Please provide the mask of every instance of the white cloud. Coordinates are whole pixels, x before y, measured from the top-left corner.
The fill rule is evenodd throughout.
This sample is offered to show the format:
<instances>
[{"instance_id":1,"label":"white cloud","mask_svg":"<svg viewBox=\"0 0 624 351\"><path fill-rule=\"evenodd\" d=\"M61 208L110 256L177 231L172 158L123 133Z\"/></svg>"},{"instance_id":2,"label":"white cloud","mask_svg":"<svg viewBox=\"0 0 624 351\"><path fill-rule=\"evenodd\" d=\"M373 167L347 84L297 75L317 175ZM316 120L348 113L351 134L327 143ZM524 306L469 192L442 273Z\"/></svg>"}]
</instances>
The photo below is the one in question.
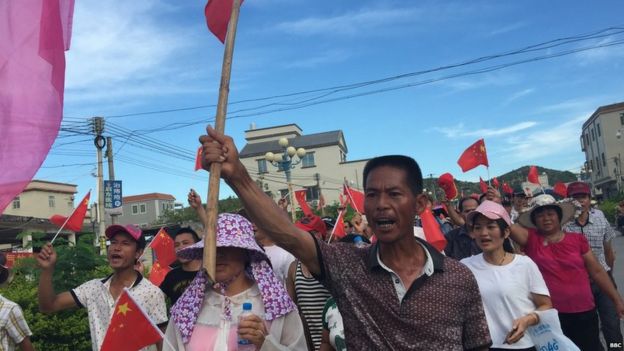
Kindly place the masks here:
<instances>
[{"instance_id":1,"label":"white cloud","mask_svg":"<svg viewBox=\"0 0 624 351\"><path fill-rule=\"evenodd\" d=\"M612 37L608 37L595 41L592 43L583 45L580 47L599 46L605 46L598 48L580 52L575 55L578 65L585 66L608 62L615 62L616 60L624 58L624 48L621 43L621 39L617 40L620 44L615 45L616 38Z\"/></svg>"},{"instance_id":2,"label":"white cloud","mask_svg":"<svg viewBox=\"0 0 624 351\"><path fill-rule=\"evenodd\" d=\"M531 161L548 156L565 155L580 153L580 149L579 138L582 125L588 118L589 112L564 122L555 120L551 121L550 125L542 124L542 128L520 135L513 136L507 140L509 145L505 147L505 151L501 156L501 158L515 163L523 161Z\"/></svg>"},{"instance_id":3,"label":"white cloud","mask_svg":"<svg viewBox=\"0 0 624 351\"><path fill-rule=\"evenodd\" d=\"M502 103L503 106L506 106L517 100L534 92L536 90L532 88L528 88L517 92L513 94L505 100Z\"/></svg>"},{"instance_id":4,"label":"white cloud","mask_svg":"<svg viewBox=\"0 0 624 351\"><path fill-rule=\"evenodd\" d=\"M369 30L389 24L395 24L405 22L412 22L421 12L420 10L413 8L391 9L363 9L334 16L310 17L294 21L278 23L276 29L292 34L309 35L325 34L338 35L351 35L360 32L365 28Z\"/></svg>"},{"instance_id":5,"label":"white cloud","mask_svg":"<svg viewBox=\"0 0 624 351\"><path fill-rule=\"evenodd\" d=\"M527 22L515 22L517 23L512 23L495 29L490 32L489 35L494 36L503 34L514 31L527 26Z\"/></svg>"},{"instance_id":6,"label":"white cloud","mask_svg":"<svg viewBox=\"0 0 624 351\"><path fill-rule=\"evenodd\" d=\"M313 68L323 64L334 63L342 62L348 59L350 55L346 51L338 50L330 50L319 55L315 56L308 57L294 61L286 63L285 66L287 68Z\"/></svg>"},{"instance_id":7,"label":"white cloud","mask_svg":"<svg viewBox=\"0 0 624 351\"><path fill-rule=\"evenodd\" d=\"M105 2L83 1L76 3L73 26L72 46L67 55L67 72L66 85L68 101L80 101L115 98L126 93L134 95L144 95L151 94L156 90L166 93L184 92L188 87L180 83L179 72L189 68L177 61L176 53L192 47L193 39L188 30L184 28L161 24L162 17L177 11L174 7L154 1L109 1Z\"/></svg>"},{"instance_id":8,"label":"white cloud","mask_svg":"<svg viewBox=\"0 0 624 351\"><path fill-rule=\"evenodd\" d=\"M444 134L449 138L466 137L494 137L503 136L511 134L534 127L538 123L533 121L526 121L505 127L496 129L490 128L485 128L473 130L468 130L465 128L463 122L454 127L442 128L436 127L435 130Z\"/></svg>"}]
</instances>

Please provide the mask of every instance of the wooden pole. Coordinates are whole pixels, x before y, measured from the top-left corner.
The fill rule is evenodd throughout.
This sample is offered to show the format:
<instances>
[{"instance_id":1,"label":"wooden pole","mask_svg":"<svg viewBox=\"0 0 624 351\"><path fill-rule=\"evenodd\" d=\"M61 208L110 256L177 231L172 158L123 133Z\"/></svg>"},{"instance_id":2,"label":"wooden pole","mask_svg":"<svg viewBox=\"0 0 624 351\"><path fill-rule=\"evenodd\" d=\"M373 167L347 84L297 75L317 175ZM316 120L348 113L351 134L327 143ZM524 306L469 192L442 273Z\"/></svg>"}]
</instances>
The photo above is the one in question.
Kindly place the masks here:
<instances>
[{"instance_id":1,"label":"wooden pole","mask_svg":"<svg viewBox=\"0 0 624 351\"><path fill-rule=\"evenodd\" d=\"M207 208L207 222L206 235L204 239L203 266L211 280L215 282L216 264L216 237L218 206L218 201L221 167L221 163L212 163L210 169L210 174L208 187ZM227 108L232 61L236 31L240 8L241 0L234 0L233 2L231 15L226 36L221 78L215 123L215 129L222 134L224 131Z\"/></svg>"}]
</instances>

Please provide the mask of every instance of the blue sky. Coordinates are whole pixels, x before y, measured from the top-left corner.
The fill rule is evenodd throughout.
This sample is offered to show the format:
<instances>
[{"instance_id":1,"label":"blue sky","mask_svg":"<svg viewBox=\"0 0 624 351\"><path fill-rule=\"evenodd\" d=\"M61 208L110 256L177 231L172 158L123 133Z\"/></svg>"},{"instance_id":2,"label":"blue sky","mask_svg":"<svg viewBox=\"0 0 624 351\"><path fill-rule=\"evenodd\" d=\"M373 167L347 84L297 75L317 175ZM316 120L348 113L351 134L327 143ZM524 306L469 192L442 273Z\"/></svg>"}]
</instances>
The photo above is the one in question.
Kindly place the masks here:
<instances>
[{"instance_id":1,"label":"blue sky","mask_svg":"<svg viewBox=\"0 0 624 351\"><path fill-rule=\"evenodd\" d=\"M458 179L475 181L488 175L483 167L463 174L455 162L462 151L476 140L484 136L488 150L492 177L529 164L577 172L584 160L578 139L582 123L598 106L624 101L624 45L613 45L624 38L613 30L600 37L420 75L412 75L320 97L322 92L235 104L230 107L225 131L234 137L240 149L244 144L244 132L253 123L260 128L296 122L307 134L339 129L344 131L351 161L391 153L404 153L417 159L425 174L450 172ZM203 13L204 1L88 1L76 1L71 51L67 51L67 71L63 131L35 178L78 184L79 196L95 186L95 147L86 132L87 118L104 115L108 123L105 135L113 135L116 154L115 173L124 183L124 196L157 191L171 194L184 204L187 190L193 186L206 199L207 172L193 172L193 159L198 137L214 115L214 106L177 112L115 117L129 114L216 104L224 46L207 30ZM255 99L371 81L460 63L557 39L592 33L611 27L624 28L623 1L416 1L360 0L356 1L246 0L239 21L229 102ZM475 71L599 45L603 47L469 75ZM284 109L310 99L318 104L295 109ZM233 194L229 188L222 186L221 197Z\"/></svg>"}]
</instances>

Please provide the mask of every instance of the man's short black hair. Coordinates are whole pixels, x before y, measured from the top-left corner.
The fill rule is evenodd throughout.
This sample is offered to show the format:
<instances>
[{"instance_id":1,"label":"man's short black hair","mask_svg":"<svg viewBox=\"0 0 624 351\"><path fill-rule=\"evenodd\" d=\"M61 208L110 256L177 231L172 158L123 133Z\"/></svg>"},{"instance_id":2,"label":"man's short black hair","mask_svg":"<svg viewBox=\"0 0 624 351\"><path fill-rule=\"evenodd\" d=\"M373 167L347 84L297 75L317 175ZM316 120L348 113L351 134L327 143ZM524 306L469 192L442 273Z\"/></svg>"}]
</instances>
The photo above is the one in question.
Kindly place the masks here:
<instances>
[{"instance_id":1,"label":"man's short black hair","mask_svg":"<svg viewBox=\"0 0 624 351\"><path fill-rule=\"evenodd\" d=\"M464 208L464 203L469 200L473 200L477 202L477 204L480 203L476 199L470 196L466 196L468 197L464 197L459 200L458 205L459 212L463 212Z\"/></svg>"},{"instance_id":2,"label":"man's short black hair","mask_svg":"<svg viewBox=\"0 0 624 351\"><path fill-rule=\"evenodd\" d=\"M191 234L195 243L199 242L200 240L200 238L198 234L192 228L188 227L181 227L173 236L174 241L176 237L181 234Z\"/></svg>"},{"instance_id":3,"label":"man's short black hair","mask_svg":"<svg viewBox=\"0 0 624 351\"><path fill-rule=\"evenodd\" d=\"M367 178L370 172L379 167L387 166L399 169L404 170L406 174L406 180L410 189L414 195L418 195L422 193L423 185L423 180L421 170L417 162L411 157L400 155L389 155L385 156L376 157L368 161L365 166L363 172L363 185L366 190Z\"/></svg>"}]
</instances>

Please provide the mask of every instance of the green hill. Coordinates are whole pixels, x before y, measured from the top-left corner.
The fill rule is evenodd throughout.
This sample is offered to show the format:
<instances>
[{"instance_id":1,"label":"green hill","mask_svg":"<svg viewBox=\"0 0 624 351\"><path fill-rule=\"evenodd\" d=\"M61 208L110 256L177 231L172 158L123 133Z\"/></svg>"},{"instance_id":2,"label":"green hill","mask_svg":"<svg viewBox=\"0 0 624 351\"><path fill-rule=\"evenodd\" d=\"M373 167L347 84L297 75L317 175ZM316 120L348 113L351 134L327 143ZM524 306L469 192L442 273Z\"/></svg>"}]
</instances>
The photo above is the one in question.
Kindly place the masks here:
<instances>
[{"instance_id":1,"label":"green hill","mask_svg":"<svg viewBox=\"0 0 624 351\"><path fill-rule=\"evenodd\" d=\"M504 182L508 183L511 187L519 186L522 182L526 181L530 166L524 166L501 175L491 175L498 178L501 187ZM568 183L577 180L577 176L573 173L568 171L563 171L537 166L538 173L541 175L545 172L548 176L549 185L553 185L558 182ZM460 193L463 191L465 195L469 195L471 193L480 193L479 182L469 182L461 181L456 179L456 185ZM432 186L432 178L425 178L424 181L423 187L429 191L433 188L437 189L439 195L442 191L437 184L437 178L433 178L434 185Z\"/></svg>"}]
</instances>

